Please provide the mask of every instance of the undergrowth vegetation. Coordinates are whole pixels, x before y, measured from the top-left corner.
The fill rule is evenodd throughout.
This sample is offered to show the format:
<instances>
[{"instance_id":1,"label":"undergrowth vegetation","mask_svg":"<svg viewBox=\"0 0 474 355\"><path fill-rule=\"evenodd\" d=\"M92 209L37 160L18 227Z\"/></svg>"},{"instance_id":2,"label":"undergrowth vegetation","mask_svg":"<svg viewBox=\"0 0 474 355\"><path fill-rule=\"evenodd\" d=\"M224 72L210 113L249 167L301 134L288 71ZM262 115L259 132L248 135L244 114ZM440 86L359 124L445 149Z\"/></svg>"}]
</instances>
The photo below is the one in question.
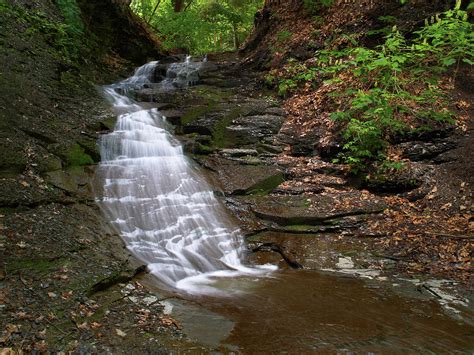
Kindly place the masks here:
<instances>
[{"instance_id":1,"label":"undergrowth vegetation","mask_svg":"<svg viewBox=\"0 0 474 355\"><path fill-rule=\"evenodd\" d=\"M70 66L77 66L81 59L81 55L86 47L84 35L84 26L80 15L80 11L75 0L57 0L56 4L63 19L54 20L45 13L40 10L25 10L23 7L11 5L7 3L0 3L0 10L3 16L12 16L17 22L25 25L26 34L31 36L38 35L43 36L53 50L52 53L62 62Z\"/></svg>"},{"instance_id":2,"label":"undergrowth vegetation","mask_svg":"<svg viewBox=\"0 0 474 355\"><path fill-rule=\"evenodd\" d=\"M283 70L270 72L266 78L267 82L277 86L280 95L287 96L302 88L314 90L321 86L329 88L331 118L344 127L341 133L344 140L343 150L335 160L350 165L355 172L365 171L375 163L387 166L387 147L395 138L422 130L429 131L438 125L454 124L454 117L448 108L449 104L446 99L446 78L455 78L461 65L474 65L474 26L469 20L467 12L461 10L461 1L457 1L455 8L426 20L424 26L409 35L404 35L394 25L385 38L384 43L374 48L368 48L360 45L352 38L345 47L327 45L327 49L317 52L315 58L304 63L290 60ZM400 163L392 165L399 168Z\"/></svg>"}]
</instances>

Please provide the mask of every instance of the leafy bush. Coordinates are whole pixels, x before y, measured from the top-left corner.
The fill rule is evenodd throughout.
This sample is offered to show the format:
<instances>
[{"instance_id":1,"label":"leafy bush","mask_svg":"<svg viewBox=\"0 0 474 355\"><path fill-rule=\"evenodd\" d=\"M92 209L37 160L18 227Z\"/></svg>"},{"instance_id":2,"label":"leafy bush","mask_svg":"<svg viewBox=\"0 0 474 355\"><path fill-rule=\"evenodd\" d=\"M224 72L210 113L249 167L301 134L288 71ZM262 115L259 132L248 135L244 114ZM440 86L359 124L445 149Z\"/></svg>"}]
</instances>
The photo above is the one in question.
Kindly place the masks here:
<instances>
[{"instance_id":1,"label":"leafy bush","mask_svg":"<svg viewBox=\"0 0 474 355\"><path fill-rule=\"evenodd\" d=\"M371 49L356 45L342 49L320 51L316 58L317 66L312 67L290 64L279 81L280 92L287 94L288 90L295 90L298 84L316 80L319 75L329 78L325 84L341 83L343 90L339 86L329 95L335 98L332 119L340 121L345 128L343 135L345 143L338 160L351 165L355 171L365 170L375 161L384 161L386 148L393 137L413 130L418 127L429 126L431 122L440 122L453 123L452 114L446 109L447 105L444 99L444 92L439 88L440 74L451 71L454 77L461 63L474 64L474 25L470 23L466 12L460 9L461 2L458 0L455 8L426 21L425 26L414 33L412 39L408 40L394 27L382 46Z\"/></svg>"}]
</instances>

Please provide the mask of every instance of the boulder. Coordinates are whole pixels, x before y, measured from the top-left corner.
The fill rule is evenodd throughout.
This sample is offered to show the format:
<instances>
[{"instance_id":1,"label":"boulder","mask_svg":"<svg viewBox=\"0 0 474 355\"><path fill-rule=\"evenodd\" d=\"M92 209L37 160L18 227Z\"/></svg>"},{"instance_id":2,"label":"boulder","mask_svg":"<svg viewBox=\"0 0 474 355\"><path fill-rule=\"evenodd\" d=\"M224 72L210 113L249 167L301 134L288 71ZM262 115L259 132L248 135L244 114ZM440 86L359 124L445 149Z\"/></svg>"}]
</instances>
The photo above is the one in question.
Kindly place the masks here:
<instances>
[{"instance_id":1,"label":"boulder","mask_svg":"<svg viewBox=\"0 0 474 355\"><path fill-rule=\"evenodd\" d=\"M402 143L398 146L403 150L403 155L413 161L419 161L426 160L434 158L443 153L456 147L456 142L441 140L443 141L431 142L425 142L419 141Z\"/></svg>"}]
</instances>

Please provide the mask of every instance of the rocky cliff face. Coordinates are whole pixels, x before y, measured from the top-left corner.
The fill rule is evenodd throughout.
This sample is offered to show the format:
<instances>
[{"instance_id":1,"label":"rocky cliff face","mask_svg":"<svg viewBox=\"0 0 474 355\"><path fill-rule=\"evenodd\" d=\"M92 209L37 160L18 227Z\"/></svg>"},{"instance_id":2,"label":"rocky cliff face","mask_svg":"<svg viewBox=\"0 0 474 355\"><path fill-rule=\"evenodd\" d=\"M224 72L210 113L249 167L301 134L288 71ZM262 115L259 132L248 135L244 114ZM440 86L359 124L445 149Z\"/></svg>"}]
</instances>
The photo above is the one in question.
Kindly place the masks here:
<instances>
[{"instance_id":1,"label":"rocky cliff face","mask_svg":"<svg viewBox=\"0 0 474 355\"><path fill-rule=\"evenodd\" d=\"M94 111L103 110L94 83L114 80L122 73L129 73L131 69L147 60L159 58L161 54L159 44L125 5L123 1L119 4L111 0L99 1L80 1L70 0L53 2L41 0L30 1L11 0L1 3L0 57L3 69L0 81L1 128L0 147L0 177L15 177L34 163L34 170L41 174L79 163L83 163L98 159L95 144L97 127L90 120Z\"/></svg>"},{"instance_id":2,"label":"rocky cliff face","mask_svg":"<svg viewBox=\"0 0 474 355\"><path fill-rule=\"evenodd\" d=\"M161 57L163 52L160 48L158 41L153 34L129 8L130 0L108 0L100 1L78 0L78 4L81 10L86 25L90 32L94 33L101 45L116 53L121 57L131 61L136 65L140 65L148 59L155 59Z\"/></svg>"}]
</instances>

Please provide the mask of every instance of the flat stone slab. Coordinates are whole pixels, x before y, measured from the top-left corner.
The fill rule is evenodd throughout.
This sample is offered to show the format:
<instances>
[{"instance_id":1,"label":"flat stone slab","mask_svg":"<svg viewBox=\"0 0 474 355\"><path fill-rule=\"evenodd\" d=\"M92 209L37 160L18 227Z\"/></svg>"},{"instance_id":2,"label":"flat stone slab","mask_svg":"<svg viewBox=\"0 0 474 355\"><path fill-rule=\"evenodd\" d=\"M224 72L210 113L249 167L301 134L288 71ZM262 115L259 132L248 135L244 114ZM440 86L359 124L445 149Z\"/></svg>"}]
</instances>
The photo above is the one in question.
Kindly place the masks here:
<instances>
[{"instance_id":1,"label":"flat stone slab","mask_svg":"<svg viewBox=\"0 0 474 355\"><path fill-rule=\"evenodd\" d=\"M253 149L242 149L237 148L233 149L222 149L221 152L224 156L231 157L236 157L253 156L257 156L258 154L257 150Z\"/></svg>"},{"instance_id":2,"label":"flat stone slab","mask_svg":"<svg viewBox=\"0 0 474 355\"><path fill-rule=\"evenodd\" d=\"M353 216L381 213L387 207L382 200L373 195L357 191L352 192L347 192L330 194L323 193L318 195L308 196L252 196L239 198L240 201L247 203L256 217L283 225L317 225L324 224L332 220Z\"/></svg>"},{"instance_id":3,"label":"flat stone slab","mask_svg":"<svg viewBox=\"0 0 474 355\"><path fill-rule=\"evenodd\" d=\"M248 165L231 160L218 157L211 157L206 160L204 165L214 172L226 195L237 195L264 194L270 192L283 182L284 178L282 170L278 166L260 165Z\"/></svg>"},{"instance_id":4,"label":"flat stone slab","mask_svg":"<svg viewBox=\"0 0 474 355\"><path fill-rule=\"evenodd\" d=\"M241 117L232 121L232 124L226 128L226 134L231 141L240 143L240 145L247 144L254 144L260 142L263 138L272 136L278 133L282 125L284 120L281 116L271 115L261 115Z\"/></svg>"}]
</instances>

